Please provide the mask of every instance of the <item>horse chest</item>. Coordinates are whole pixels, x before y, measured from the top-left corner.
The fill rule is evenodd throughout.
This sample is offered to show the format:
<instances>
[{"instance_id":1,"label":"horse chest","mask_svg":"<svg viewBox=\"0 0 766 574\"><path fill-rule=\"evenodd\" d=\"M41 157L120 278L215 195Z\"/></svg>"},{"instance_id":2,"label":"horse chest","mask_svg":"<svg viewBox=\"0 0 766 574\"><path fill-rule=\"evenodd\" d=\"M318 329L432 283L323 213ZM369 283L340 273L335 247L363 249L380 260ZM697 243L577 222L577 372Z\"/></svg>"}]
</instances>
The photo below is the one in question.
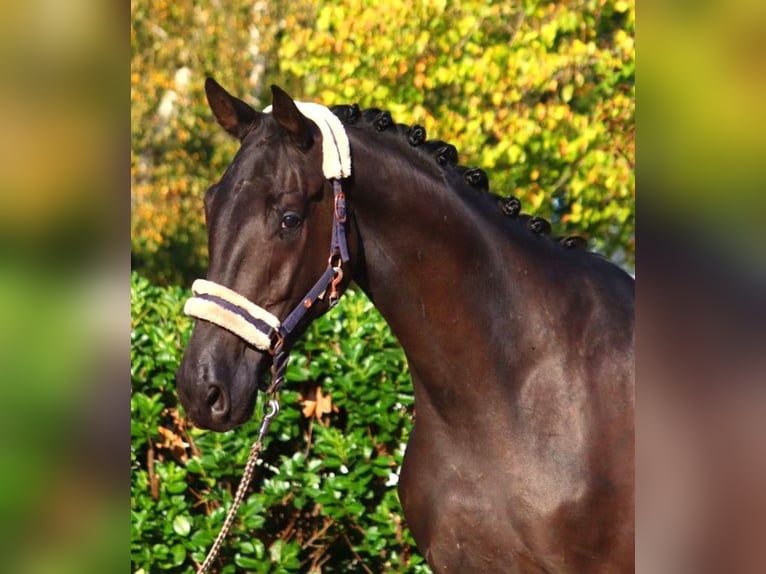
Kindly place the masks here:
<instances>
[{"instance_id":1,"label":"horse chest","mask_svg":"<svg viewBox=\"0 0 766 574\"><path fill-rule=\"evenodd\" d=\"M404 465L399 485L399 492L405 516L418 546L435 573L446 572L508 572L507 566L511 557L509 550L510 534L507 524L498 521L486 499L477 495L466 484L462 484L433 469ZM431 480L422 480L423 474L427 474Z\"/></svg>"},{"instance_id":2,"label":"horse chest","mask_svg":"<svg viewBox=\"0 0 766 574\"><path fill-rule=\"evenodd\" d=\"M506 459L499 458L478 447L468 454L445 437L436 442L419 438L431 435L414 428L406 453L399 484L399 494L406 519L419 548L435 573L570 573L586 571L620 572L620 568L602 570L586 529L570 529L572 517L588 514L588 485L571 477L563 481L554 463L529 457L522 451L510 453Z\"/></svg>"},{"instance_id":3,"label":"horse chest","mask_svg":"<svg viewBox=\"0 0 766 574\"><path fill-rule=\"evenodd\" d=\"M512 499L507 486L490 467L452 455L437 452L422 444L413 436L407 450L399 484L399 493L404 513L417 544L435 573L482 573L546 572L529 557L521 534L514 526L510 504Z\"/></svg>"}]
</instances>

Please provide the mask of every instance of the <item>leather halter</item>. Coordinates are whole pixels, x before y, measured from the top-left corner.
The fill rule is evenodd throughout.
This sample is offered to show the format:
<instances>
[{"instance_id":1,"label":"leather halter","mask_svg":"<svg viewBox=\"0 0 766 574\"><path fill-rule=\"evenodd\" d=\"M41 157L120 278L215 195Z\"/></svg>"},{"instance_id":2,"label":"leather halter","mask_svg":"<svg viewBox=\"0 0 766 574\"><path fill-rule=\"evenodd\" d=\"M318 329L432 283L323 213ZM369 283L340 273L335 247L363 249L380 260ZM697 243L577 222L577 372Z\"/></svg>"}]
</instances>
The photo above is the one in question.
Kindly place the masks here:
<instances>
[{"instance_id":1,"label":"leather halter","mask_svg":"<svg viewBox=\"0 0 766 574\"><path fill-rule=\"evenodd\" d=\"M346 224L347 212L345 197L339 179L333 178L331 182L333 190L333 226L328 267L294 309L281 321L269 312L236 292L212 281L199 279L192 284L193 296L185 304L184 311L187 315L213 323L232 332L253 346L273 355L272 382L267 391L271 393L280 389L283 383L289 352L295 342L295 329L317 301L327 298L330 309L337 304L340 294L338 289L343 277L342 265L349 261Z\"/></svg>"},{"instance_id":2,"label":"leather halter","mask_svg":"<svg viewBox=\"0 0 766 574\"><path fill-rule=\"evenodd\" d=\"M193 295L185 304L184 311L187 315L213 323L232 332L257 349L271 353L274 357L272 369L272 382L268 389L269 393L277 391L283 385L289 352L295 342L295 330L310 308L327 295L330 308L336 304L340 295L338 289L343 277L342 265L349 260L346 225L347 215L345 196L342 190L340 180L351 175L351 160L349 140L341 121L326 107L316 103L294 102L300 112L316 124L322 135L323 173L333 188L333 225L328 267L309 291L282 322L272 314L231 289L208 280L196 280L192 286ZM270 113L271 105L263 112Z\"/></svg>"}]
</instances>

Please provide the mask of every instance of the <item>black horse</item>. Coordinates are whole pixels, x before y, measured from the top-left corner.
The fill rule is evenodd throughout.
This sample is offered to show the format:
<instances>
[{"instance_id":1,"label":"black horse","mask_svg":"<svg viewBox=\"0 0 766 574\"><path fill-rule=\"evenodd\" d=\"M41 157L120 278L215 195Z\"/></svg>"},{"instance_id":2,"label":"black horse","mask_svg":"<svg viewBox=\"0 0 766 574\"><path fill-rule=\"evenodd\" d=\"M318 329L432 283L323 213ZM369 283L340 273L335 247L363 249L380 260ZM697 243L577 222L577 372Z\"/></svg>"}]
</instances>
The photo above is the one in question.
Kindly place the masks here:
<instances>
[{"instance_id":1,"label":"black horse","mask_svg":"<svg viewBox=\"0 0 766 574\"><path fill-rule=\"evenodd\" d=\"M342 179L342 193L323 170L328 135L285 92L273 86L273 110L260 114L208 78L205 93L221 127L241 141L241 147L221 180L207 191L204 202L209 234L209 280L225 291L218 303L225 305L226 293L239 293L243 307L255 300L270 318L293 317L309 291L315 292L291 326L291 340L314 318L323 313L353 279L379 309L404 348L412 374L417 420L408 444L399 482L400 501L413 536L434 572L485 573L538 572L609 573L634 571L634 280L608 260L582 249L579 240L553 240L546 221L519 214L519 203L489 193L484 172L459 166L454 146L426 139L424 129L396 124L386 111L338 105L331 111L343 121L354 171ZM222 432L251 418L256 395L275 358L263 348L210 321L197 321L176 380L181 401L195 424ZM337 240L339 218L343 228L345 257L338 257ZM338 199L344 192L349 206L339 215ZM320 290L314 283L323 275L330 278ZM328 244L334 248L328 277Z\"/></svg>"}]
</instances>

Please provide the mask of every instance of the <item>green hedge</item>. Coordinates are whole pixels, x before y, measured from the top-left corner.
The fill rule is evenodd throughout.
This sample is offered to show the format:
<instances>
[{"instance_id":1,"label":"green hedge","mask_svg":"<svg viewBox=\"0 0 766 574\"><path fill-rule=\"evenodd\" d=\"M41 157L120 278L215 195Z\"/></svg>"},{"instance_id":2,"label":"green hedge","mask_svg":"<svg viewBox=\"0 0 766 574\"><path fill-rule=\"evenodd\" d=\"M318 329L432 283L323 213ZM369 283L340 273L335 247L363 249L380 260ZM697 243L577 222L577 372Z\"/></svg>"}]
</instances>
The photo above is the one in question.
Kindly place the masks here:
<instances>
[{"instance_id":1,"label":"green hedge","mask_svg":"<svg viewBox=\"0 0 766 574\"><path fill-rule=\"evenodd\" d=\"M221 554L221 572L323 572L429 572L402 519L395 484L413 414L412 390L403 353L379 314L362 293L348 292L335 310L313 324L293 352L285 389L281 394L282 411L273 423L253 483ZM217 433L191 428L175 395L174 375L190 333L192 321L182 315L183 300L190 294L180 288L155 286L134 273L131 282L132 329L131 334L131 509L132 519L131 554L132 572L193 572L204 557L229 508L258 425L255 420L232 432ZM310 400L318 396L322 399L312 414Z\"/></svg>"}]
</instances>

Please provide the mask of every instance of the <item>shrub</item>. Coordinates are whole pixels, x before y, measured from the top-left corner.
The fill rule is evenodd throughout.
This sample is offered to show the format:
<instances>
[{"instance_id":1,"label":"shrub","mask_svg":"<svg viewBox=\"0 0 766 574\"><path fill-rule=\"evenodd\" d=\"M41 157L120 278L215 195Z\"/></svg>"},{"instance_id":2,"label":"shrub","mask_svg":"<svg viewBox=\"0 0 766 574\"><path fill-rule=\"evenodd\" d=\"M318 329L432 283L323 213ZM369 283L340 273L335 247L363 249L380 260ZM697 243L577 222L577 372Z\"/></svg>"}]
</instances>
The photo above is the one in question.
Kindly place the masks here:
<instances>
[{"instance_id":1,"label":"shrub","mask_svg":"<svg viewBox=\"0 0 766 574\"><path fill-rule=\"evenodd\" d=\"M220 555L221 572L412 572L429 572L403 521L395 489L396 479L413 414L413 397L404 355L383 320L363 294L350 290L332 312L313 323L294 350L281 400L282 410L272 425L251 487ZM192 572L204 558L231 503L258 426L257 419L225 434L191 428L176 397L173 379L193 322L182 314L183 301L190 294L180 288L155 286L135 273L131 279L132 330L131 335L131 512L132 516L131 559L133 571Z\"/></svg>"}]
</instances>

